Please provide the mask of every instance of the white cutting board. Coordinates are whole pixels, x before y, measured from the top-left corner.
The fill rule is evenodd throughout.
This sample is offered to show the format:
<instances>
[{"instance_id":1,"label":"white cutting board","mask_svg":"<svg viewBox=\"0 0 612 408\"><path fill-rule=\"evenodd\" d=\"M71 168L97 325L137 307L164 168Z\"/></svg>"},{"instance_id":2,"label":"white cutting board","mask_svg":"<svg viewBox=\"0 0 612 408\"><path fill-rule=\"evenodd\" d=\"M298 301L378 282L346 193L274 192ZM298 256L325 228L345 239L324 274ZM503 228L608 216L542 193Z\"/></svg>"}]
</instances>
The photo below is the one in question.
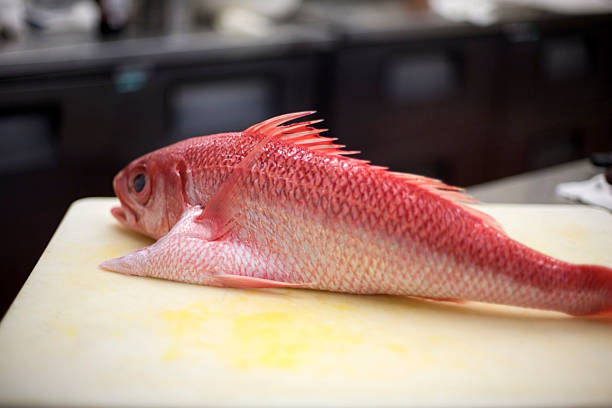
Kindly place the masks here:
<instances>
[{"instance_id":1,"label":"white cutting board","mask_svg":"<svg viewBox=\"0 0 612 408\"><path fill-rule=\"evenodd\" d=\"M71 208L0 326L0 404L17 405L156 406L215 405L387 406L612 405L612 320L574 318L558 313L472 303L461 305L386 296L356 296L295 289L246 290L213 288L110 273L96 268L100 261L135 250L151 242L118 226L108 212L116 200L95 198L78 201ZM487 205L482 208L499 219L511 236L564 260L612 266L612 215L601 210L578 206Z\"/></svg>"}]
</instances>

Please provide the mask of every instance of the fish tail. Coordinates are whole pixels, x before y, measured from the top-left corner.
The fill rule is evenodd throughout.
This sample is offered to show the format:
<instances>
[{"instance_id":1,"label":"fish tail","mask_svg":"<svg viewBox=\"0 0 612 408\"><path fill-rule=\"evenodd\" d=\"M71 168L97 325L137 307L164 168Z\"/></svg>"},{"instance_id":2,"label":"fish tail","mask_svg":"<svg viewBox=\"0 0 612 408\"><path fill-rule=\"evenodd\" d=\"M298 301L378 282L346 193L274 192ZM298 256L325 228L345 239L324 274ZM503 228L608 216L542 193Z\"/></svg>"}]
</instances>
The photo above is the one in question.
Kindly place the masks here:
<instances>
[{"instance_id":1,"label":"fish tail","mask_svg":"<svg viewBox=\"0 0 612 408\"><path fill-rule=\"evenodd\" d=\"M612 317L612 269L604 266L582 264L584 265L576 265L580 273L585 275L589 284L589 290L592 294L593 302L589 310L579 313L575 313L575 315L594 317Z\"/></svg>"}]
</instances>

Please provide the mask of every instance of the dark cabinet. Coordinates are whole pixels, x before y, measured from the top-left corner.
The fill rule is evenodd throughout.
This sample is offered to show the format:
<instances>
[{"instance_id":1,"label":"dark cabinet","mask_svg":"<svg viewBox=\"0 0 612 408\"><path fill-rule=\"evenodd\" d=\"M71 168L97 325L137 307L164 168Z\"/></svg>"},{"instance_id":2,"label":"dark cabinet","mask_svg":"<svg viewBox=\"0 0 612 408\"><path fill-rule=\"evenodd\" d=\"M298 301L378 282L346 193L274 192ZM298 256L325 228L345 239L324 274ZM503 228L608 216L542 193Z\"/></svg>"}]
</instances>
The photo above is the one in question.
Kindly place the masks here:
<instances>
[{"instance_id":1,"label":"dark cabinet","mask_svg":"<svg viewBox=\"0 0 612 408\"><path fill-rule=\"evenodd\" d=\"M453 183L464 185L480 182L484 176L483 157L493 109L492 105L499 53L498 38L486 38L404 43L400 44L360 47L356 46L340 50L337 55L335 92L333 96L333 128L351 148L362 149L374 163L388 166L395 170L421 173Z\"/></svg>"},{"instance_id":2,"label":"dark cabinet","mask_svg":"<svg viewBox=\"0 0 612 408\"><path fill-rule=\"evenodd\" d=\"M506 37L500 67L498 91L499 95L492 134L487 145L487 179L493 179L553 165L585 157L595 151L608 151L612 149L612 33L610 25L601 23L578 27L560 25L533 27L535 36L526 41L512 41L512 37Z\"/></svg>"}]
</instances>

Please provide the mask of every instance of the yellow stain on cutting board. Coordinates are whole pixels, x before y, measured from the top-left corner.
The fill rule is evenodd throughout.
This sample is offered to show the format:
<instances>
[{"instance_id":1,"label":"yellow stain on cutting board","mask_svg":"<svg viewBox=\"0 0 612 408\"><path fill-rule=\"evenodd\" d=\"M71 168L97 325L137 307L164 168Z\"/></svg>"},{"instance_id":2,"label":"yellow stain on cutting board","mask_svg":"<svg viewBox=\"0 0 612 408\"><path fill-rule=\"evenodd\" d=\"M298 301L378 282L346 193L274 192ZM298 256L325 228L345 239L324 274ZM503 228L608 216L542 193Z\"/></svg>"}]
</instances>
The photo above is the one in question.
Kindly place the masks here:
<instances>
[{"instance_id":1,"label":"yellow stain on cutting board","mask_svg":"<svg viewBox=\"0 0 612 408\"><path fill-rule=\"evenodd\" d=\"M159 316L167 322L170 330L175 336L180 336L187 333L199 330L203 322L206 320L208 313L206 306L202 303L195 303L183 309L166 311L159 314Z\"/></svg>"},{"instance_id":2,"label":"yellow stain on cutting board","mask_svg":"<svg viewBox=\"0 0 612 408\"><path fill-rule=\"evenodd\" d=\"M344 361L347 365L353 356L365 353L384 356L408 367L433 367L440 366L461 367L468 363L463 359L479 355L479 350L466 342L463 336L450 333L431 333L411 330L411 319L417 317L413 313L415 308L428 307L420 303L384 297L363 297L295 291L265 292L248 291L247 295L231 292L221 296L157 313L156 320L161 326L165 345L159 359L168 363L212 358L235 369L246 370L256 369L295 370L307 367L316 368L318 372L332 370L351 371L350 367L329 366L328 361ZM410 316L402 327L390 327L387 318L400 318ZM449 348L456 351L457 355L447 362ZM378 367L369 367L376 372Z\"/></svg>"},{"instance_id":3,"label":"yellow stain on cutting board","mask_svg":"<svg viewBox=\"0 0 612 408\"><path fill-rule=\"evenodd\" d=\"M567 226L563 226L561 230L561 235L573 241L579 241L584 239L588 232L585 228L579 225L575 224L568 224Z\"/></svg>"},{"instance_id":4,"label":"yellow stain on cutting board","mask_svg":"<svg viewBox=\"0 0 612 408\"><path fill-rule=\"evenodd\" d=\"M263 312L234 317L233 321L232 344L240 351L232 356L233 363L240 368L246 369L257 367L293 369L303 362L308 352L326 346L342 345L349 348L351 344L356 344L362 341L361 335L334 325L317 322L302 313L294 311L284 312Z\"/></svg>"},{"instance_id":5,"label":"yellow stain on cutting board","mask_svg":"<svg viewBox=\"0 0 612 408\"><path fill-rule=\"evenodd\" d=\"M75 339L77 335L77 330L75 326L69 325L63 325L62 328L64 333L66 337L73 339Z\"/></svg>"},{"instance_id":6,"label":"yellow stain on cutting board","mask_svg":"<svg viewBox=\"0 0 612 408\"><path fill-rule=\"evenodd\" d=\"M190 358L199 353L212 350L220 359L229 363L235 368L248 369L259 367L275 369L293 369L306 362L309 353L321 351L332 352L341 352L351 346L362 342L362 335L346 328L341 322L343 313L348 307L337 308L332 320L327 322L316 321L321 311L309 310L302 305L282 302L281 308L275 301L267 302L259 297L253 298L241 296L226 302L221 302L214 305L214 309L203 302L193 303L183 308L163 311L156 316L163 322L164 334L170 338L169 346L162 355L162 360L168 362L183 358Z\"/></svg>"},{"instance_id":7,"label":"yellow stain on cutting board","mask_svg":"<svg viewBox=\"0 0 612 408\"><path fill-rule=\"evenodd\" d=\"M200 339L200 335L203 330L203 325L206 321L208 316L208 311L204 303L200 302L192 304L185 308L176 310L170 310L159 313L158 317L162 319L166 325L165 331L172 339L172 344L165 352L163 356L163 361L171 361L184 356L186 348L204 345Z\"/></svg>"}]
</instances>

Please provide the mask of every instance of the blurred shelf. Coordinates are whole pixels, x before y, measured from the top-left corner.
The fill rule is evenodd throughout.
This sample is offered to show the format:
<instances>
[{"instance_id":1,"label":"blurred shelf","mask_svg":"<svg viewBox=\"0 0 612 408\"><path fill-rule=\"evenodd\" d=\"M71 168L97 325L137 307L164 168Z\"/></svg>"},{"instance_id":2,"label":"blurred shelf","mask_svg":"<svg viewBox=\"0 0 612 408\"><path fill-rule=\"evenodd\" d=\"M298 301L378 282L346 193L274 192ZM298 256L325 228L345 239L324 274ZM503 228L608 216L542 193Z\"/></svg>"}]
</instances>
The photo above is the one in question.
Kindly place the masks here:
<instances>
[{"instance_id":1,"label":"blurred shelf","mask_svg":"<svg viewBox=\"0 0 612 408\"><path fill-rule=\"evenodd\" d=\"M296 24L285 24L274 27L272 35L261 36L221 33L210 30L203 30L187 33L178 33L167 35L155 35L143 37L121 36L111 39L103 39L95 33L61 33L45 35L30 35L25 41L0 45L0 77L16 76L65 70L73 71L86 68L103 66L132 61L146 61L152 64L170 64L212 62L282 56L329 49L334 43L333 36L319 30Z\"/></svg>"},{"instance_id":2,"label":"blurred shelf","mask_svg":"<svg viewBox=\"0 0 612 408\"><path fill-rule=\"evenodd\" d=\"M533 30L546 29L563 29L570 30L590 25L609 24L612 20L612 13L595 13L579 15L563 14L532 8L514 8L511 13L501 13L499 20L489 25L478 25L466 22L451 21L426 8L411 7L411 1L385 0L374 1L360 0L339 0L333 1L314 0L305 2L302 15L309 21L315 22L336 35L344 45L365 45L369 43L403 41L412 41L502 34L513 41L522 41L532 39Z\"/></svg>"}]
</instances>

